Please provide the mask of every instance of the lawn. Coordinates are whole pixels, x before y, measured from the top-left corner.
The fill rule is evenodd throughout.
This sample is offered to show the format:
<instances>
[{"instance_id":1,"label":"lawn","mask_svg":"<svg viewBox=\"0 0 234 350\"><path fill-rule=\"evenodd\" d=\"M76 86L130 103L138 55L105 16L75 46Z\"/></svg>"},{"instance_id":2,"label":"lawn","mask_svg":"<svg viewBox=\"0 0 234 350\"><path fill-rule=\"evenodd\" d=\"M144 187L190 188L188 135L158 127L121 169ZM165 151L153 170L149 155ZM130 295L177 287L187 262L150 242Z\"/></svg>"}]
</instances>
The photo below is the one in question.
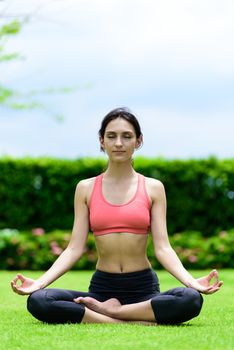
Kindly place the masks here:
<instances>
[{"instance_id":1,"label":"lawn","mask_svg":"<svg viewBox=\"0 0 234 350\"><path fill-rule=\"evenodd\" d=\"M224 285L221 291L211 296L204 296L204 304L202 312L197 318L179 326L148 326L129 324L92 324L87 325L83 324L50 325L44 324L36 320L27 312L25 307L26 297L13 294L8 284L15 274L14 272L0 271L0 348L4 350L32 350L36 349L55 350L77 349L82 350L116 350L141 349L174 350L178 349L183 350L195 349L200 350L234 350L234 306L233 299L234 277L234 270L222 270L219 275L224 281ZM82 290L87 290L92 271L71 271L54 283L52 287ZM158 274L161 284L161 291L177 286L177 281L167 273L159 270ZM38 272L22 272L27 276L35 278L41 274ZM196 271L192 274L198 278L207 272Z\"/></svg>"}]
</instances>

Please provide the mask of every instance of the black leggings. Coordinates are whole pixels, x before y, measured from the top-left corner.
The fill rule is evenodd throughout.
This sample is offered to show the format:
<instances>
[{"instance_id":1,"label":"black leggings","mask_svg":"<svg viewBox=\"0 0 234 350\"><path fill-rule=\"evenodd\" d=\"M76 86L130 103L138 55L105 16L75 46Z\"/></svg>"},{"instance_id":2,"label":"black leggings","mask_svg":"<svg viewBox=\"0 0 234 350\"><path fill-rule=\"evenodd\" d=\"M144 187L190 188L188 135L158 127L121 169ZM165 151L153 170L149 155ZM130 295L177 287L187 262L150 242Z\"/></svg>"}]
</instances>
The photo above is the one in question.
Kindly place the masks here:
<instances>
[{"instance_id":1,"label":"black leggings","mask_svg":"<svg viewBox=\"0 0 234 350\"><path fill-rule=\"evenodd\" d=\"M49 323L79 323L82 321L85 311L84 305L75 303L72 299L82 296L90 296L102 302L111 298L116 298L120 301L122 305L127 304L139 303L150 299L156 322L159 324L176 324L188 321L199 314L202 306L203 300L199 292L191 288L174 288L166 292L160 293L158 279L156 273L150 269L145 270L127 273L109 273L98 270L96 270L92 277L89 288L89 292L84 292L60 289L47 288L36 291L31 294L27 301L27 307L30 313L36 318L41 321Z\"/></svg>"}]
</instances>

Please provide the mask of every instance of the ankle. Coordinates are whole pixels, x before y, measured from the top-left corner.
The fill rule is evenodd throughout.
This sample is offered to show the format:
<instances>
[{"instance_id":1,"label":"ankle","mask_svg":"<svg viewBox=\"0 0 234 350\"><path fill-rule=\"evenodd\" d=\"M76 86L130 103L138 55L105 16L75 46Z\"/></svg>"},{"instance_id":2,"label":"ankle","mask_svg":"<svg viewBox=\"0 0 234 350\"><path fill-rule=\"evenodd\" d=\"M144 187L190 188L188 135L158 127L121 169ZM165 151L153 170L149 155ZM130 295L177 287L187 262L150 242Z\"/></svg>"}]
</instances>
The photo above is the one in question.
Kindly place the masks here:
<instances>
[{"instance_id":1,"label":"ankle","mask_svg":"<svg viewBox=\"0 0 234 350\"><path fill-rule=\"evenodd\" d=\"M109 310L108 311L109 316L115 318L119 318L121 309L122 306L116 306L114 307L113 307Z\"/></svg>"}]
</instances>

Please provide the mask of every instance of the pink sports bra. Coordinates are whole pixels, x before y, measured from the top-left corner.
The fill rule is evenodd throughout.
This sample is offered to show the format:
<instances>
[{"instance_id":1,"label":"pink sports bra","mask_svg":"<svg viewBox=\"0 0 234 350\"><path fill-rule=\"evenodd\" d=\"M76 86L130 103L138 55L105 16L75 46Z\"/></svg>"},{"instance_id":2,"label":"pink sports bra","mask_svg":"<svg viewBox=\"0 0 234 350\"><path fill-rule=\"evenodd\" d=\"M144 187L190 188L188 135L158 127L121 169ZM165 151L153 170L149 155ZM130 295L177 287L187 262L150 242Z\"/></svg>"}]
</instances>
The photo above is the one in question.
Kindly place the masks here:
<instances>
[{"instance_id":1,"label":"pink sports bra","mask_svg":"<svg viewBox=\"0 0 234 350\"><path fill-rule=\"evenodd\" d=\"M106 201L102 192L102 182L103 174L101 174L96 177L93 190L91 195L89 207L90 214L89 212L90 227L95 236L118 232L127 232L137 234L147 234L150 229L150 200L145 187L145 177L138 173L138 181L137 190L133 198L125 204L119 205L112 204Z\"/></svg>"}]
</instances>

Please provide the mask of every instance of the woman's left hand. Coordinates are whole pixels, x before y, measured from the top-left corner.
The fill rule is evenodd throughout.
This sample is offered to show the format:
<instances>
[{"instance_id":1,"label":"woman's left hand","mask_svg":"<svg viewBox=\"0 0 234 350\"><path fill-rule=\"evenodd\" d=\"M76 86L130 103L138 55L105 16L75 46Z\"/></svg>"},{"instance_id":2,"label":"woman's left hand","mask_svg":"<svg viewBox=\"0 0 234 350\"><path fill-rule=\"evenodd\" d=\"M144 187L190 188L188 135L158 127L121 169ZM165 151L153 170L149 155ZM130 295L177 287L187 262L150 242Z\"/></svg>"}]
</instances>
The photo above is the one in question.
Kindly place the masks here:
<instances>
[{"instance_id":1,"label":"woman's left hand","mask_svg":"<svg viewBox=\"0 0 234 350\"><path fill-rule=\"evenodd\" d=\"M219 281L218 273L217 270L212 270L208 275L194 280L189 287L193 288L197 290L202 293L207 294L212 294L218 291L223 284L223 281ZM214 279L213 283L211 283L211 280Z\"/></svg>"}]
</instances>

